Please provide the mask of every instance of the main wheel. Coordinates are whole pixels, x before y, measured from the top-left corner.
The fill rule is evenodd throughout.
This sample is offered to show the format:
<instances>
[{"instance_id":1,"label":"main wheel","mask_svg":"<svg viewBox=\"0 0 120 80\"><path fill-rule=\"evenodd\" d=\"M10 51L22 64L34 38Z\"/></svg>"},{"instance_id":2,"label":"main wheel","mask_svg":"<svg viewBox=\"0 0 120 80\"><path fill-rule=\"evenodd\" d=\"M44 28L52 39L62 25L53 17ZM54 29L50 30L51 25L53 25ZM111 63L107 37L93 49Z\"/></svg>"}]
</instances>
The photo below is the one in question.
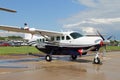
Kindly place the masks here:
<instances>
[{"instance_id":1,"label":"main wheel","mask_svg":"<svg viewBox=\"0 0 120 80\"><path fill-rule=\"evenodd\" d=\"M52 61L52 56L50 55L46 55L45 58L45 60L49 62Z\"/></svg>"},{"instance_id":2,"label":"main wheel","mask_svg":"<svg viewBox=\"0 0 120 80\"><path fill-rule=\"evenodd\" d=\"M93 63L96 64L100 64L101 62L99 57L95 58L94 57Z\"/></svg>"},{"instance_id":3,"label":"main wheel","mask_svg":"<svg viewBox=\"0 0 120 80\"><path fill-rule=\"evenodd\" d=\"M71 55L71 59L74 60L78 59L77 58L77 55Z\"/></svg>"}]
</instances>

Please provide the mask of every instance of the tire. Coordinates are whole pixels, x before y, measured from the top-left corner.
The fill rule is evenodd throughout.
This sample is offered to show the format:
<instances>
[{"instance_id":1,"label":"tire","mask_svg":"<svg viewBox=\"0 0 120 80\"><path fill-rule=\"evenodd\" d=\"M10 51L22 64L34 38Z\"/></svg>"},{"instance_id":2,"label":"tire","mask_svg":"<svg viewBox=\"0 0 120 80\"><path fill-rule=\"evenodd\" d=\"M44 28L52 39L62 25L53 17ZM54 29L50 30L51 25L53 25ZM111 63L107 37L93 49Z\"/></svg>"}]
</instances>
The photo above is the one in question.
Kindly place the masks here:
<instances>
[{"instance_id":1,"label":"tire","mask_svg":"<svg viewBox=\"0 0 120 80\"><path fill-rule=\"evenodd\" d=\"M46 61L51 62L52 60L52 56L50 55L46 55L45 58Z\"/></svg>"},{"instance_id":2,"label":"tire","mask_svg":"<svg viewBox=\"0 0 120 80\"><path fill-rule=\"evenodd\" d=\"M77 55L71 55L71 59L74 60L78 59L77 58Z\"/></svg>"},{"instance_id":3,"label":"tire","mask_svg":"<svg viewBox=\"0 0 120 80\"><path fill-rule=\"evenodd\" d=\"M100 64L101 62L99 57L95 58L94 57L93 63L96 64Z\"/></svg>"}]
</instances>

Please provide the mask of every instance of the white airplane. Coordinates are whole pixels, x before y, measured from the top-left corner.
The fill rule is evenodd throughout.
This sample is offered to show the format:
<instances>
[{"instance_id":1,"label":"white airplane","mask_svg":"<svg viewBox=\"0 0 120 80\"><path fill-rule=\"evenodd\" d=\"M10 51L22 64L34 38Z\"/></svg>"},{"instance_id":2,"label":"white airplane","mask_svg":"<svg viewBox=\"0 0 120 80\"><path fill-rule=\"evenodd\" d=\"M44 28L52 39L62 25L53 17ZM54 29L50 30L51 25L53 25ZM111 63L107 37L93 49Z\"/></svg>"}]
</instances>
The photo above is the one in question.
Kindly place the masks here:
<instances>
[{"instance_id":1,"label":"white airplane","mask_svg":"<svg viewBox=\"0 0 120 80\"><path fill-rule=\"evenodd\" d=\"M71 55L71 59L74 60L76 60L78 55L79 56L86 55L88 51L96 51L96 54L94 58L93 63L98 64L100 64L101 63L99 55L99 52L98 52L101 47L106 45L109 41L108 40L106 41L102 35L98 32L98 35L100 36L93 36L87 37L89 36L84 36L81 34L77 32L72 31L68 32L59 32L43 30L34 29L26 27L22 28L17 27L9 26L0 25L0 30L10 31L17 32L25 33L29 33L33 35L35 34L43 36L39 40L39 45L34 46L39 50L45 53L46 53L46 55L45 60L48 61L52 61L52 55L55 54L64 54L64 55L66 54Z\"/></svg>"}]
</instances>

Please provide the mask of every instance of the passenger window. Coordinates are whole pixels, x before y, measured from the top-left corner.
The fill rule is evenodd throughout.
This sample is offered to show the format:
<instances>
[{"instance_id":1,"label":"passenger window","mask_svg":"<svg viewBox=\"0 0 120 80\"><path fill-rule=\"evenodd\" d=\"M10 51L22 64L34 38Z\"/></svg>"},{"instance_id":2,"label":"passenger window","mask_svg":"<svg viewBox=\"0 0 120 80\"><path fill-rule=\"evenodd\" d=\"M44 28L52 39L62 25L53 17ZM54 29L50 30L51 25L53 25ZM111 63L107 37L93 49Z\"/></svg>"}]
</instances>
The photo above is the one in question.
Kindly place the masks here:
<instances>
[{"instance_id":1,"label":"passenger window","mask_svg":"<svg viewBox=\"0 0 120 80\"><path fill-rule=\"evenodd\" d=\"M54 41L54 37L51 37L51 41Z\"/></svg>"},{"instance_id":2,"label":"passenger window","mask_svg":"<svg viewBox=\"0 0 120 80\"><path fill-rule=\"evenodd\" d=\"M38 40L35 42L39 43L40 41L40 39L36 39Z\"/></svg>"},{"instance_id":3,"label":"passenger window","mask_svg":"<svg viewBox=\"0 0 120 80\"><path fill-rule=\"evenodd\" d=\"M41 42L42 42L41 38L40 41Z\"/></svg>"},{"instance_id":4,"label":"passenger window","mask_svg":"<svg viewBox=\"0 0 120 80\"><path fill-rule=\"evenodd\" d=\"M70 40L70 37L68 36L66 36L66 40Z\"/></svg>"},{"instance_id":5,"label":"passenger window","mask_svg":"<svg viewBox=\"0 0 120 80\"><path fill-rule=\"evenodd\" d=\"M64 38L66 37L62 36L62 40L66 39Z\"/></svg>"},{"instance_id":6,"label":"passenger window","mask_svg":"<svg viewBox=\"0 0 120 80\"><path fill-rule=\"evenodd\" d=\"M44 38L43 41L44 42L45 42Z\"/></svg>"},{"instance_id":7,"label":"passenger window","mask_svg":"<svg viewBox=\"0 0 120 80\"><path fill-rule=\"evenodd\" d=\"M56 39L57 41L60 40L60 36L57 36Z\"/></svg>"}]
</instances>

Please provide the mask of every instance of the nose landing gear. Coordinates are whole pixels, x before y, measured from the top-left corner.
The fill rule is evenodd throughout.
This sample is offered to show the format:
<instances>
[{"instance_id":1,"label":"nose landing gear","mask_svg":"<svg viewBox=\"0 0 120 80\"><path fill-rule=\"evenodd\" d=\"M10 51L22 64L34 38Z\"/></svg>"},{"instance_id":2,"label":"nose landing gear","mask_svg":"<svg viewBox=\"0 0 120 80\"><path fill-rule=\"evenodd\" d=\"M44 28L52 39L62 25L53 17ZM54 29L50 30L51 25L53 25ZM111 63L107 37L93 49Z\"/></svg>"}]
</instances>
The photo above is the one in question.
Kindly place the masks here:
<instances>
[{"instance_id":1,"label":"nose landing gear","mask_svg":"<svg viewBox=\"0 0 120 80\"><path fill-rule=\"evenodd\" d=\"M100 53L96 52L96 56L94 57L93 64L101 64L102 63L100 59L99 54Z\"/></svg>"}]
</instances>

